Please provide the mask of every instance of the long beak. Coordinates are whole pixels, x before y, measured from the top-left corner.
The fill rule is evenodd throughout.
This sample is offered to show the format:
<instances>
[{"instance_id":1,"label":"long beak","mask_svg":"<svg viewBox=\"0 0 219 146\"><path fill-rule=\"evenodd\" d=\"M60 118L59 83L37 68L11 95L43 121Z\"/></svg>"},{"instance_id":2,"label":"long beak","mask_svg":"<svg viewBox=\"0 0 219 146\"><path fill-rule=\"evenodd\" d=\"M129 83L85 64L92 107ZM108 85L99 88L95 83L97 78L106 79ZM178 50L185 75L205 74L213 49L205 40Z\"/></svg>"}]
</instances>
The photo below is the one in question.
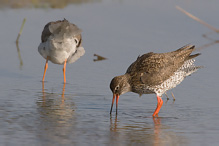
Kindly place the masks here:
<instances>
[{"instance_id":1,"label":"long beak","mask_svg":"<svg viewBox=\"0 0 219 146\"><path fill-rule=\"evenodd\" d=\"M113 94L113 97L111 106L110 115L112 112L113 106L115 98L116 96L116 115L117 113L118 105L119 95L117 94Z\"/></svg>"}]
</instances>

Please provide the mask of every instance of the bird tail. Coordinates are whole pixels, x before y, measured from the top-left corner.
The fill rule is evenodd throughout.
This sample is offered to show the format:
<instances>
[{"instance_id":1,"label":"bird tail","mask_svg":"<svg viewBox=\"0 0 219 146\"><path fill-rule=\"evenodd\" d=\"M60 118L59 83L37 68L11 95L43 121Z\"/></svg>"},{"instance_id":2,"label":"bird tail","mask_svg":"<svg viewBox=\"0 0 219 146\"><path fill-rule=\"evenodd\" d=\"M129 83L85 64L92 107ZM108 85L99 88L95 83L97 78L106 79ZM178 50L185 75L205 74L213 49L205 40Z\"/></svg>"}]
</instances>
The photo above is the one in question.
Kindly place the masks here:
<instances>
[{"instance_id":1,"label":"bird tail","mask_svg":"<svg viewBox=\"0 0 219 146\"><path fill-rule=\"evenodd\" d=\"M173 52L175 52L175 56L178 58L184 58L184 61L190 60L202 54L199 53L191 55L190 54L195 50L195 46L193 45L187 45L185 46L184 46L179 49L175 51Z\"/></svg>"},{"instance_id":2,"label":"bird tail","mask_svg":"<svg viewBox=\"0 0 219 146\"><path fill-rule=\"evenodd\" d=\"M173 52L180 52L187 49L194 49L196 47L193 45L188 45L190 44L186 45L180 48Z\"/></svg>"},{"instance_id":3,"label":"bird tail","mask_svg":"<svg viewBox=\"0 0 219 146\"><path fill-rule=\"evenodd\" d=\"M194 58L202 54L200 53L199 53L192 55L188 56L186 60L189 60Z\"/></svg>"}]
</instances>

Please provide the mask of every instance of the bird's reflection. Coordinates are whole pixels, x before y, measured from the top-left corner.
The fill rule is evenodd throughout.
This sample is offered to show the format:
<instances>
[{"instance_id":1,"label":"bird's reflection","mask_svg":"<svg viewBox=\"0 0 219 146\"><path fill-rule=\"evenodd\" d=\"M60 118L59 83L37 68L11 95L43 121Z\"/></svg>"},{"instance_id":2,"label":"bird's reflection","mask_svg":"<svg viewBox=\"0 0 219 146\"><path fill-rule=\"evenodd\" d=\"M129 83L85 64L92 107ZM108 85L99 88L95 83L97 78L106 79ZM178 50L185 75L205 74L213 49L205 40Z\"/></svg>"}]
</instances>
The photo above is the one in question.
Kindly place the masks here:
<instances>
[{"instance_id":1,"label":"bird's reflection","mask_svg":"<svg viewBox=\"0 0 219 146\"><path fill-rule=\"evenodd\" d=\"M65 98L64 93L65 95L65 89L66 83L63 83L62 93L61 98L62 96L62 102L64 102ZM44 82L42 82L42 91L43 99L45 102L45 95Z\"/></svg>"},{"instance_id":2,"label":"bird's reflection","mask_svg":"<svg viewBox=\"0 0 219 146\"><path fill-rule=\"evenodd\" d=\"M116 116L114 120L114 121L113 123L113 119L111 115L110 116L110 131L116 132L117 130L117 121L118 123L117 118L117 114Z\"/></svg>"},{"instance_id":3,"label":"bird's reflection","mask_svg":"<svg viewBox=\"0 0 219 146\"><path fill-rule=\"evenodd\" d=\"M160 145L162 140L160 134L161 136L161 127L162 129L161 123L161 119L158 117L154 118L156 117L153 117L154 127L154 144L155 146Z\"/></svg>"},{"instance_id":4,"label":"bird's reflection","mask_svg":"<svg viewBox=\"0 0 219 146\"><path fill-rule=\"evenodd\" d=\"M179 135L178 135L174 132L170 131L171 127L163 125L162 122L163 118L158 117L154 118L153 117L149 118L143 118L139 120L139 117L134 119L134 122L132 116L131 120L126 117L125 119L124 117L121 119L119 121L116 115L115 118L110 117L110 130L109 143L115 145L121 144L124 145L129 145L127 144L136 145L152 145L156 146L161 145L174 145L182 143L186 143L180 139L186 139ZM122 121L125 120L125 122Z\"/></svg>"},{"instance_id":5,"label":"bird's reflection","mask_svg":"<svg viewBox=\"0 0 219 146\"><path fill-rule=\"evenodd\" d=\"M52 139L58 143L59 144L65 144L65 142L69 142L71 140L69 137L69 133L72 133L72 129L74 129L76 123L75 110L75 104L72 100L72 98L68 97L68 95L66 99L65 92L65 88L66 84L63 84L62 90L61 94L53 93L54 92L51 93L46 90L49 90L45 88L44 82L42 82L42 95L36 103L38 107L37 109L40 116L38 120L39 124L38 130L40 138L46 139L48 140ZM65 100L69 101L65 103Z\"/></svg>"},{"instance_id":6,"label":"bird's reflection","mask_svg":"<svg viewBox=\"0 0 219 146\"><path fill-rule=\"evenodd\" d=\"M57 96L57 94L45 92L44 83L43 81L42 83L42 99L43 105L44 105L48 104L46 103L46 99L49 99L47 97ZM66 106L65 105L65 89L66 83L63 83L62 91L61 98L61 102L59 106L62 107Z\"/></svg>"}]
</instances>

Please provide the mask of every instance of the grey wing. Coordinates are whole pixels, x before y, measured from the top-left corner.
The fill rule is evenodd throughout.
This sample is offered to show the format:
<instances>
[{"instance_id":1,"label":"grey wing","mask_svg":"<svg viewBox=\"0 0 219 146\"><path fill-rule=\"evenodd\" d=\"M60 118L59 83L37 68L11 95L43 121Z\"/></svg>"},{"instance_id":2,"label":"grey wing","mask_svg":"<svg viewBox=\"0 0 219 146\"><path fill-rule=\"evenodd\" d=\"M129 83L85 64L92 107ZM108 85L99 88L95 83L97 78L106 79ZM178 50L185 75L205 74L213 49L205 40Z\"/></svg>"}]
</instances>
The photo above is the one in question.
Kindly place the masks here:
<instances>
[{"instance_id":1,"label":"grey wing","mask_svg":"<svg viewBox=\"0 0 219 146\"><path fill-rule=\"evenodd\" d=\"M78 47L74 54L71 54L73 55L69 57L67 61L68 63L72 63L79 59L79 58L85 54L85 51L83 47Z\"/></svg>"},{"instance_id":2,"label":"grey wing","mask_svg":"<svg viewBox=\"0 0 219 146\"><path fill-rule=\"evenodd\" d=\"M82 32L83 31L74 24L70 24L69 31L69 33L75 36L81 34Z\"/></svg>"},{"instance_id":3,"label":"grey wing","mask_svg":"<svg viewBox=\"0 0 219 146\"><path fill-rule=\"evenodd\" d=\"M80 29L74 24L69 23L67 20L64 20L59 23L52 23L49 27L50 32L54 34L58 34L63 35L65 34L68 37L73 36L77 36L75 35L81 34L82 30Z\"/></svg>"},{"instance_id":4,"label":"grey wing","mask_svg":"<svg viewBox=\"0 0 219 146\"><path fill-rule=\"evenodd\" d=\"M49 26L51 23L51 22L47 24L46 24L42 32L41 39L42 42L46 42L49 37L51 34L50 29L49 31Z\"/></svg>"}]
</instances>

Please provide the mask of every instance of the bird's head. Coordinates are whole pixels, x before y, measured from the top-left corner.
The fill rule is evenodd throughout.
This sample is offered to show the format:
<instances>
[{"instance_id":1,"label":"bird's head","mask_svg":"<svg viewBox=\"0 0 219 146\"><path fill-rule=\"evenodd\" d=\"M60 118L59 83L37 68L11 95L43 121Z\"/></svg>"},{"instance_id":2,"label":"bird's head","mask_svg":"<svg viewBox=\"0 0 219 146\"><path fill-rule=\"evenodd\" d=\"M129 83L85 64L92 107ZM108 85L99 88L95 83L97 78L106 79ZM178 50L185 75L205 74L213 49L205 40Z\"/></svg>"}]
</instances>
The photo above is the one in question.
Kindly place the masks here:
<instances>
[{"instance_id":1,"label":"bird's head","mask_svg":"<svg viewBox=\"0 0 219 146\"><path fill-rule=\"evenodd\" d=\"M121 75L123 76L117 76L113 78L110 84L110 88L113 93L114 94L119 95L119 96L127 92L129 92L129 90L130 86L126 77L124 76L126 75Z\"/></svg>"},{"instance_id":2,"label":"bird's head","mask_svg":"<svg viewBox=\"0 0 219 146\"><path fill-rule=\"evenodd\" d=\"M118 104L119 96L127 92L131 91L131 88L129 82L129 75L125 74L126 75L117 76L113 78L110 84L110 88L113 94L113 96L111 108L110 115L112 111L112 110L115 97L116 97L116 114L117 112L117 108Z\"/></svg>"}]
</instances>

